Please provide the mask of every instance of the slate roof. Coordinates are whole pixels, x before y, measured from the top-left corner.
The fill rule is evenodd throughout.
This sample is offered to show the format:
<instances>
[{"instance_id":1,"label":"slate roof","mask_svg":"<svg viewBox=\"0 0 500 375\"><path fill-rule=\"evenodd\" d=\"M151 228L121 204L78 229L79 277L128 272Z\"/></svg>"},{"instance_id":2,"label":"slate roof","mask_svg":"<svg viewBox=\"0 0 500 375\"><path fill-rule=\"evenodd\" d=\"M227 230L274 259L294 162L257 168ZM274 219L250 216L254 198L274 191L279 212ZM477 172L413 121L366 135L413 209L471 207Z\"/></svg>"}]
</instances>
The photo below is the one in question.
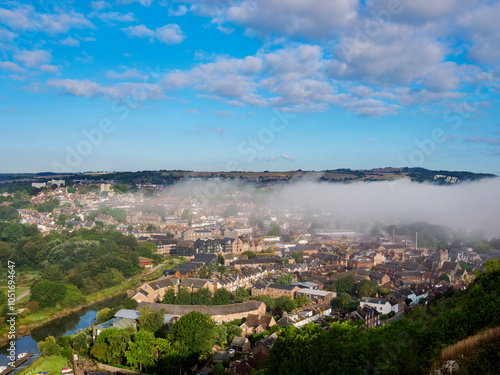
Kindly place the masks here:
<instances>
[{"instance_id":1,"label":"slate roof","mask_svg":"<svg viewBox=\"0 0 500 375\"><path fill-rule=\"evenodd\" d=\"M143 302L139 303L136 309L139 310L144 307L148 306L157 311L165 307L166 314L181 316L189 313L195 311L211 315L225 315L243 313L256 310L264 303L257 301L247 301L245 302L226 305L213 306L195 305L174 305Z\"/></svg>"}]
</instances>

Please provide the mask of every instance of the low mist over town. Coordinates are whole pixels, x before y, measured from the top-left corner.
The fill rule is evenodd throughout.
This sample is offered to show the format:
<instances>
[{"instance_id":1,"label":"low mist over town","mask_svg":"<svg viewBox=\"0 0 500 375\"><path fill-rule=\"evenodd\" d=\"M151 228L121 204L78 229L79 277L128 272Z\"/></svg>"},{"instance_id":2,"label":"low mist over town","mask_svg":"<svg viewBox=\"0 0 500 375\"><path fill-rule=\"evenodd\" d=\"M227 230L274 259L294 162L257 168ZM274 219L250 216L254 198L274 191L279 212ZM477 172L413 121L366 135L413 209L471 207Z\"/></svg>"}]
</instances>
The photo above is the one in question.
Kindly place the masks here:
<instances>
[{"instance_id":1,"label":"low mist over town","mask_svg":"<svg viewBox=\"0 0 500 375\"><path fill-rule=\"evenodd\" d=\"M40 323L40 312L59 315L82 307L90 312L94 323L56 338L48 334L38 344L35 355L46 361L47 355L70 356L70 360L90 372L120 363L142 371L142 367L173 374L179 369L207 369L238 374L281 369L279 345L291 345L284 338L318 329L325 334L349 327L360 332L409 319L414 313L440 302L444 295L460 294L500 257L500 234L494 218L500 203L489 198L499 187L498 177L471 173L387 168L376 170L271 173L157 171L63 175L4 175L1 199L2 265L15 264L23 287L18 309L23 326ZM101 299L114 301L102 309L93 304ZM9 306L5 300L3 327L7 327ZM139 347L147 344L149 356Z\"/></svg>"}]
</instances>

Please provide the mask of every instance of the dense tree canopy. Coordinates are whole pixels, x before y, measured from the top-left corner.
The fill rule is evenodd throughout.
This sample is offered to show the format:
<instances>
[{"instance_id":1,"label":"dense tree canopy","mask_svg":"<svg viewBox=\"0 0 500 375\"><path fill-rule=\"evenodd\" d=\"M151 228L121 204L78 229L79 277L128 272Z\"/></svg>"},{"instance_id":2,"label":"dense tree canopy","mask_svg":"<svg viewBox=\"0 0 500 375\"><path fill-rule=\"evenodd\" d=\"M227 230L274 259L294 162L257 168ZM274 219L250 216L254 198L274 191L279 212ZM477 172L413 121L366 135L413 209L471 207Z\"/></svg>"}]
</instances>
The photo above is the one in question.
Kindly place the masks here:
<instances>
[{"instance_id":1,"label":"dense tree canopy","mask_svg":"<svg viewBox=\"0 0 500 375\"><path fill-rule=\"evenodd\" d=\"M191 353L198 355L205 355L211 352L211 349L214 344L216 331L215 330L216 324L208 314L203 314L199 312L190 312L179 319L172 327L170 333L172 339L178 342Z\"/></svg>"}]
</instances>

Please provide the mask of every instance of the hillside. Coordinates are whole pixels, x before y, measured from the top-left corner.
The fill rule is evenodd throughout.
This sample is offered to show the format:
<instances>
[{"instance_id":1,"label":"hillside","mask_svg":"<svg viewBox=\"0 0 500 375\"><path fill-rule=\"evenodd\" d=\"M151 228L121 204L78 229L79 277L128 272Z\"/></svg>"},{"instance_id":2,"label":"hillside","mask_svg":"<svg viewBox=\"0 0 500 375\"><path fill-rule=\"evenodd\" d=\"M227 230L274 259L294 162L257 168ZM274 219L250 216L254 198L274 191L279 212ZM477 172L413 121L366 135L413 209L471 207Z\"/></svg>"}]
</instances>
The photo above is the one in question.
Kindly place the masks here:
<instances>
[{"instance_id":1,"label":"hillside","mask_svg":"<svg viewBox=\"0 0 500 375\"><path fill-rule=\"evenodd\" d=\"M284 329L275 343L265 364L264 373L269 374L413 374L429 374L435 362L440 358L443 349L487 329L500 326L500 260L485 262L485 271L464 291L455 291L451 289L443 295L431 300L427 306L419 306L407 317L393 323L365 331L361 326L348 323L335 323L327 330L311 325L299 330L292 326ZM483 366L481 374L497 374L498 361ZM498 345L493 345L489 350L494 351L498 357ZM488 356L481 351L481 358ZM498 343L498 335L492 339Z\"/></svg>"},{"instance_id":2,"label":"hillside","mask_svg":"<svg viewBox=\"0 0 500 375\"><path fill-rule=\"evenodd\" d=\"M196 171L174 170L125 172L93 172L73 174L58 174L48 173L0 174L0 184L29 184L33 182L43 182L55 178L64 179L68 182L84 180L96 181L111 180L122 183L131 184L145 183L163 185L168 185L181 180L190 180L221 179L254 182L261 184L292 181L304 179L337 182L376 181L385 181L406 178L419 182L429 182L437 184L453 184L468 181L480 180L486 178L497 177L493 174L468 172L464 171L451 171L441 170L437 171L420 168L397 168L388 167L365 170L353 170L346 168L318 171L265 171L261 172L241 171L231 171L227 172L215 171Z\"/></svg>"}]
</instances>

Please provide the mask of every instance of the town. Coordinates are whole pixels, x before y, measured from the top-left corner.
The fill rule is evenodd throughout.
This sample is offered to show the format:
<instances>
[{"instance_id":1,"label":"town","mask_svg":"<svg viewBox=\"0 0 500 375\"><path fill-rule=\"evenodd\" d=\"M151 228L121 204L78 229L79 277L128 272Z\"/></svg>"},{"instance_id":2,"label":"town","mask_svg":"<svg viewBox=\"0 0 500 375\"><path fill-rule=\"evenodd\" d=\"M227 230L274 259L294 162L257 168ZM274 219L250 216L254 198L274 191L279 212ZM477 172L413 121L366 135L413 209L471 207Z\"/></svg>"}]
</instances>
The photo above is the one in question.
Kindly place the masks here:
<instances>
[{"instance_id":1,"label":"town","mask_svg":"<svg viewBox=\"0 0 500 375\"><path fill-rule=\"evenodd\" d=\"M112 339L101 336L106 329L141 331L147 320L160 316L155 332L168 333L191 316L201 314L223 330L222 339L214 340L193 360L174 360L176 371L180 369L194 373L216 373L247 374L260 369L281 329L291 326L298 328L314 324L326 329L334 322L350 322L366 329L397 321L417 307L423 306L449 290L464 290L483 268L485 253L490 253L489 244L456 239L434 242L429 240L430 225L410 226L387 225L362 233L349 227L339 227L330 211L308 212L301 206L283 206L271 203L277 187L229 183L217 179L210 181L189 181L184 185L164 186L145 181L129 184L92 178L71 181L53 179L13 193L3 192L3 219L10 213L20 224L35 226L42 235L50 236L55 233L114 232L130 237L149 252L135 258L144 275L160 275L150 281L142 281L128 291L121 309L106 309L98 314L96 323L86 331L92 342L74 351L73 364L77 374L90 373L97 368L118 371L112 364L128 365L137 370L158 366L160 360L128 359L124 351L120 359L111 360L104 353ZM210 183L218 193L210 193ZM42 306L43 300L37 300L37 306ZM261 197L269 194L268 201Z\"/></svg>"}]
</instances>

